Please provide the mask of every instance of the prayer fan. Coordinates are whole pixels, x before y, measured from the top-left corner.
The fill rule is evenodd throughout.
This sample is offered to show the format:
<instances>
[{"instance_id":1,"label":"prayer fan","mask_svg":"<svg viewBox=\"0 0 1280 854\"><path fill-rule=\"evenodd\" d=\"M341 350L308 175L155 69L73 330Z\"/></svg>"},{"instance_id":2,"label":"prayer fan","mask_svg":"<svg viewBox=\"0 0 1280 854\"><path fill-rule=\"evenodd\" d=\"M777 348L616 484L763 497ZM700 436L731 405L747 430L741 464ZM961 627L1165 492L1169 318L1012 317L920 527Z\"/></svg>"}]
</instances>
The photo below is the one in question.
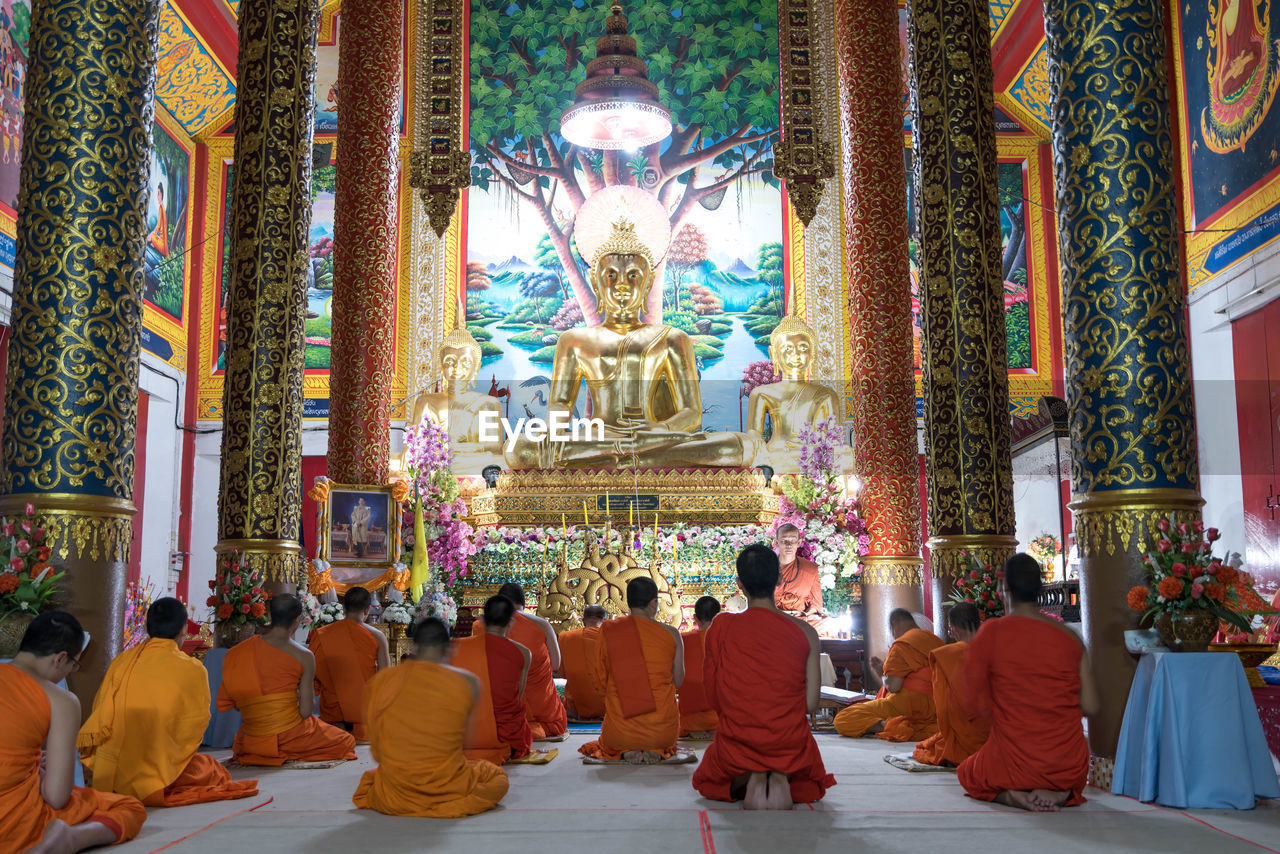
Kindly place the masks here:
<instances>
[{"instance_id":1,"label":"prayer fan","mask_svg":"<svg viewBox=\"0 0 1280 854\"><path fill-rule=\"evenodd\" d=\"M670 242L671 234L669 217L664 207L653 194L632 186L620 185L598 191L586 200L575 217L574 235L580 254L590 264L594 263L597 253L614 235L615 225L624 220L633 226L636 240L647 248L654 268L664 259Z\"/></svg>"}]
</instances>

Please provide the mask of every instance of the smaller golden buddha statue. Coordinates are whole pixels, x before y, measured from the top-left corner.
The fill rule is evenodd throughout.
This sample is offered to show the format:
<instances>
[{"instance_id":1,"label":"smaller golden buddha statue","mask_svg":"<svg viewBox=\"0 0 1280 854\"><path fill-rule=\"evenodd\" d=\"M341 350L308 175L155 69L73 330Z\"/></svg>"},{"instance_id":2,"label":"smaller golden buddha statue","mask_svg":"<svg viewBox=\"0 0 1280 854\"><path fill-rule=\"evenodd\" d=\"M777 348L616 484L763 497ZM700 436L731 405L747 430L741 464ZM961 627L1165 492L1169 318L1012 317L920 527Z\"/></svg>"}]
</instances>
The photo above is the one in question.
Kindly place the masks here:
<instances>
[{"instance_id":1,"label":"smaller golden buddha statue","mask_svg":"<svg viewBox=\"0 0 1280 854\"><path fill-rule=\"evenodd\" d=\"M492 396L473 391L472 386L481 362L481 348L469 331L464 326L456 328L446 336L439 349L439 363L445 386L442 392L424 392L416 399L408 424L417 425L427 418L449 433L452 456L452 472L458 476L480 476L485 466L496 465L505 468L501 428L488 430L490 441L482 441L481 416L490 424L500 424L502 413L499 401Z\"/></svg>"},{"instance_id":2,"label":"smaller golden buddha statue","mask_svg":"<svg viewBox=\"0 0 1280 854\"><path fill-rule=\"evenodd\" d=\"M747 420L748 432L762 443L754 464L770 466L776 474L799 473L800 432L803 427L840 415L839 401L834 391L827 387L807 380L816 344L812 331L805 322L794 316L786 316L771 333L769 353L775 370L781 374L781 381L755 387L749 395ZM843 472L853 468L852 449L845 444L837 461ZM765 441L766 418L771 426L771 435Z\"/></svg>"}]
</instances>

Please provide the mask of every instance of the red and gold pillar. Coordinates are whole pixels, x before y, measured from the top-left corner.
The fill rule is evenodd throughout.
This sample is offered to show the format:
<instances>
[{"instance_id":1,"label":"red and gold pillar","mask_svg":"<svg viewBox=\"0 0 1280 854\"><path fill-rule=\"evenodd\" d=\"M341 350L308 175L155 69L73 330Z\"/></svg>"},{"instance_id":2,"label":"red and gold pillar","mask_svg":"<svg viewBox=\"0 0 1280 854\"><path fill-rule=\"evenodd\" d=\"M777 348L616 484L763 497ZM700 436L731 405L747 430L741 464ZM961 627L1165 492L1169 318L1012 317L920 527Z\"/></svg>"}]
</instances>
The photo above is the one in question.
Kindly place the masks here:
<instances>
[{"instance_id":1,"label":"red and gold pillar","mask_svg":"<svg viewBox=\"0 0 1280 854\"><path fill-rule=\"evenodd\" d=\"M861 574L868 654L883 657L887 650L889 612L895 608L922 610L918 465L907 242L907 193L903 166L902 95L899 76L884 69L897 69L899 61L898 16L895 0L835 0L844 204L844 241L847 269L850 334L855 471L861 482L860 511L866 522L871 544Z\"/></svg>"},{"instance_id":2,"label":"red and gold pillar","mask_svg":"<svg viewBox=\"0 0 1280 854\"><path fill-rule=\"evenodd\" d=\"M397 233L403 15L404 5L396 0L344 0L339 25L339 101L336 169L334 285L328 464L328 476L337 483L383 484L388 478L390 393L394 370L393 355L398 247Z\"/></svg>"}]
</instances>

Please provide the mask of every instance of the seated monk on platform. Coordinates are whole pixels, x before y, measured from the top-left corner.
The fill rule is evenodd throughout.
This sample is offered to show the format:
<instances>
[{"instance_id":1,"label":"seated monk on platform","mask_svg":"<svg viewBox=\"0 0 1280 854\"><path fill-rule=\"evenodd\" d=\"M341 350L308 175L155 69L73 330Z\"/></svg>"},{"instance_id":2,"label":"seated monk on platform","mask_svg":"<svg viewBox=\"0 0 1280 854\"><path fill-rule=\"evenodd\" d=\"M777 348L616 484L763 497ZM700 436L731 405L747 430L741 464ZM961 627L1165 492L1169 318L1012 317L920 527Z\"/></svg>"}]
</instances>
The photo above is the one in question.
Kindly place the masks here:
<instances>
[{"instance_id":1,"label":"seated monk on platform","mask_svg":"<svg viewBox=\"0 0 1280 854\"><path fill-rule=\"evenodd\" d=\"M1004 570L1008 610L1002 618L986 620L968 650L965 678L972 709L991 714L991 731L984 745L958 767L958 780L970 796L1032 811L1053 811L1085 802L1081 793L1089 775L1090 754L1082 729L1082 717L1098 713L1099 701L1087 654L1079 637L1063 625L1043 616L1036 605L1041 586L1040 565L1027 554L1016 554L1006 562Z\"/></svg>"},{"instance_id":2,"label":"seated monk on platform","mask_svg":"<svg viewBox=\"0 0 1280 854\"><path fill-rule=\"evenodd\" d=\"M834 720L835 729L842 735L855 738L874 733L881 739L894 742L921 741L938 732L928 655L943 643L938 637L919 628L910 612L900 608L892 611L889 617L890 630L894 641L884 662L872 657L870 667L882 679L883 687L875 700L852 705L838 712Z\"/></svg>"},{"instance_id":3,"label":"seated monk on platform","mask_svg":"<svg viewBox=\"0 0 1280 854\"><path fill-rule=\"evenodd\" d=\"M146 617L148 641L120 654L111 663L95 697L92 712L80 730L78 742L80 757L96 790L132 796L149 806L175 806L256 796L257 781L235 782L217 759L197 752L210 719L209 677L203 665L180 650L187 629L188 611L178 599L164 596L150 605Z\"/></svg>"},{"instance_id":4,"label":"seated monk on platform","mask_svg":"<svg viewBox=\"0 0 1280 854\"><path fill-rule=\"evenodd\" d=\"M233 743L233 757L243 765L278 766L289 760L303 761L354 760L355 739L353 735L313 717L314 696L313 689L315 663L312 653L292 640L302 616L301 602L291 594L277 593L270 601L271 626L266 633L243 642L231 649L224 658L221 683L217 697L218 711L240 710L242 721Z\"/></svg>"},{"instance_id":5,"label":"seated monk on platform","mask_svg":"<svg viewBox=\"0 0 1280 854\"><path fill-rule=\"evenodd\" d=\"M484 759L499 765L510 759L529 755L533 738L523 698L531 662L531 654L528 648L509 639L508 635L514 621L516 606L505 596L495 595L484 603L484 633L456 642L452 664L477 677L480 690L463 743L464 753L468 759Z\"/></svg>"},{"instance_id":6,"label":"seated monk on platform","mask_svg":"<svg viewBox=\"0 0 1280 854\"><path fill-rule=\"evenodd\" d=\"M676 692L684 678L684 664L681 638L678 630L654 620L658 610L658 591L656 583L646 576L628 581L626 593L630 616L610 621L600 628L603 640L598 651L598 671L605 679L600 691L605 697L606 711L599 739L585 744L579 749L584 755L609 760L623 759L634 764L652 764L673 756L677 751L679 720Z\"/></svg>"},{"instance_id":7,"label":"seated monk on platform","mask_svg":"<svg viewBox=\"0 0 1280 854\"><path fill-rule=\"evenodd\" d=\"M917 745L912 755L913 760L924 764L953 767L977 751L986 740L990 725L988 717L972 712L966 705L967 693L964 689L964 666L968 646L981 626L980 613L975 605L966 602L953 605L948 614L950 633L956 642L937 647L929 655L929 664L932 677L938 732Z\"/></svg>"},{"instance_id":8,"label":"seated monk on platform","mask_svg":"<svg viewBox=\"0 0 1280 854\"><path fill-rule=\"evenodd\" d=\"M531 655L524 696L526 714L535 740L557 737L567 732L567 714L554 684L554 671L560 668L561 658L556 631L545 619L523 612L526 602L523 588L517 583L505 583L500 587L497 595L504 596L516 604L516 613L508 637L528 649ZM486 631L482 620L473 622L472 635L478 635Z\"/></svg>"},{"instance_id":9,"label":"seated monk on platform","mask_svg":"<svg viewBox=\"0 0 1280 854\"><path fill-rule=\"evenodd\" d=\"M819 638L810 624L780 612L774 601L779 569L776 555L764 544L744 548L736 560L738 584L749 602L745 612L719 614L705 634L705 691L718 716L718 728L693 777L693 785L706 799L743 802L748 809L789 809L794 803L817 802L836 781L825 769L806 714L818 710L821 690Z\"/></svg>"},{"instance_id":10,"label":"seated monk on platform","mask_svg":"<svg viewBox=\"0 0 1280 854\"><path fill-rule=\"evenodd\" d=\"M353 733L358 741L367 741L363 716L364 702L364 686L376 671L390 666L387 638L383 633L366 624L372 605L371 595L364 587L348 587L343 596L344 619L319 628L311 634L308 644L315 659L315 690L318 695L320 719Z\"/></svg>"},{"instance_id":11,"label":"seated monk on platform","mask_svg":"<svg viewBox=\"0 0 1280 854\"><path fill-rule=\"evenodd\" d=\"M798 556L798 550L801 543L801 533L798 527L789 523L784 523L776 530L774 546L780 565L780 578L776 593L776 604L781 611L810 623L818 632L820 637L835 635L835 628L829 615L824 611L821 579L817 564Z\"/></svg>"},{"instance_id":12,"label":"seated monk on platform","mask_svg":"<svg viewBox=\"0 0 1280 854\"><path fill-rule=\"evenodd\" d=\"M352 800L358 808L375 810L388 815L457 818L492 810L508 791L508 777L499 767L485 760L468 760L463 753L463 734L480 698L481 687L475 675L446 664L450 646L448 627L438 618L426 618L413 626L413 657L376 674L366 687L366 720L376 769L364 772Z\"/></svg>"},{"instance_id":13,"label":"seated monk on platform","mask_svg":"<svg viewBox=\"0 0 1280 854\"><path fill-rule=\"evenodd\" d=\"M598 656L597 649L600 642L600 626L609 616L602 605L586 605L583 615L583 628L559 633L558 640L561 656L560 672L566 680L564 703L568 717L580 720L593 720L602 718L604 714L604 700L597 687L603 680L593 673Z\"/></svg>"},{"instance_id":14,"label":"seated monk on platform","mask_svg":"<svg viewBox=\"0 0 1280 854\"><path fill-rule=\"evenodd\" d=\"M680 738L709 739L716 729L717 716L706 695L703 679L706 631L710 628L712 621L721 609L720 602L711 596L702 596L695 603L694 610L695 630L681 633L684 655L684 680L679 687L678 700L680 715Z\"/></svg>"},{"instance_id":15,"label":"seated monk on platform","mask_svg":"<svg viewBox=\"0 0 1280 854\"><path fill-rule=\"evenodd\" d=\"M87 639L77 619L63 611L47 611L37 616L27 628L12 664L0 664L0 801L0 843L5 851L73 852L92 847L120 843L135 837L146 819L146 810L138 799L74 786L76 739L82 713L76 696L55 685L79 668L79 658Z\"/></svg>"}]
</instances>

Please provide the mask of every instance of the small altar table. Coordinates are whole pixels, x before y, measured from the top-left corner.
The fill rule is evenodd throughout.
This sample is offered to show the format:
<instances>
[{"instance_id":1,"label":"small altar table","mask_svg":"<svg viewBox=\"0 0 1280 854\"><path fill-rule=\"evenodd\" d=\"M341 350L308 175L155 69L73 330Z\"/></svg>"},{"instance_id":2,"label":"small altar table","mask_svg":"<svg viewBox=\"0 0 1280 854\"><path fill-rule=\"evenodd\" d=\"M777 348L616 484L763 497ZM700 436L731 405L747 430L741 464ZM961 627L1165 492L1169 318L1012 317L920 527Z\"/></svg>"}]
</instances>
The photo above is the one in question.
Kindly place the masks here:
<instances>
[{"instance_id":1,"label":"small altar table","mask_svg":"<svg viewBox=\"0 0 1280 854\"><path fill-rule=\"evenodd\" d=\"M1256 799L1280 797L1280 790L1254 701L1238 657L1219 653L1156 653L1142 657L1130 690L1117 750L1112 792L1175 808L1253 809Z\"/></svg>"}]
</instances>

